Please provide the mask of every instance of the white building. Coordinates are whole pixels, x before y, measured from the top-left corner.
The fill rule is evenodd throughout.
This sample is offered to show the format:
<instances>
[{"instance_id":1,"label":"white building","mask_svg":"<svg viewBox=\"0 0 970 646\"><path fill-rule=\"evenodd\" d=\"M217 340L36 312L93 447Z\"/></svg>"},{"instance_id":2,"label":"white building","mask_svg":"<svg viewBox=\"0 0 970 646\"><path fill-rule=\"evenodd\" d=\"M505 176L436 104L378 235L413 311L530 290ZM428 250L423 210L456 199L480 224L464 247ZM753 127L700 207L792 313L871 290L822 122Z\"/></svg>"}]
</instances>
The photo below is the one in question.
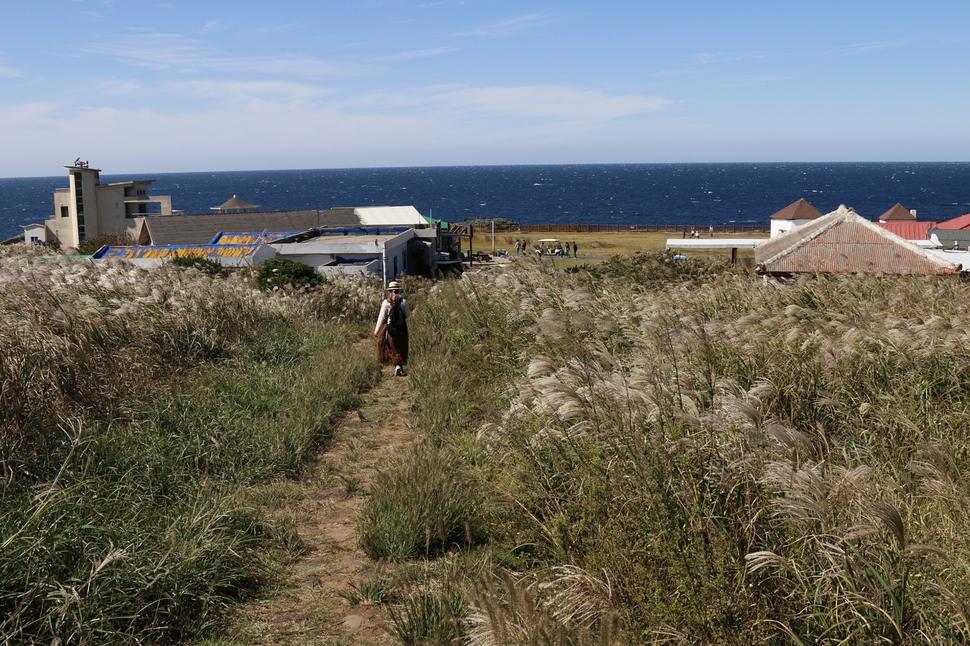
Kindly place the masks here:
<instances>
[{"instance_id":1,"label":"white building","mask_svg":"<svg viewBox=\"0 0 970 646\"><path fill-rule=\"evenodd\" d=\"M173 213L171 196L148 196L148 188L154 180L100 184L100 171L79 160L67 168L71 185L54 193L55 215L44 223L24 226L24 240L29 243L57 242L64 249L76 248L81 242L105 235L126 235L131 242L130 246L107 246L95 254L95 259L120 258L145 267L179 257L203 257L228 266L255 266L278 255L309 265L321 273L374 273L389 281L407 273L431 275L438 237L438 225L411 206L352 207L281 212L252 212L256 206L245 203L243 208L227 203L218 208L219 214L189 215Z\"/></svg>"},{"instance_id":2,"label":"white building","mask_svg":"<svg viewBox=\"0 0 970 646\"><path fill-rule=\"evenodd\" d=\"M774 238L800 226L819 218L823 215L820 211L803 198L770 216L770 238Z\"/></svg>"},{"instance_id":3,"label":"white building","mask_svg":"<svg viewBox=\"0 0 970 646\"><path fill-rule=\"evenodd\" d=\"M145 217L151 215L172 215L172 201L170 196L150 196L147 189L155 180L142 180L105 184L100 183L100 170L89 167L88 163L78 160L71 166L65 166L69 175L69 188L54 191L54 217L45 221L42 233L33 226L28 233L25 226L25 242L32 242L28 235L43 243L57 243L64 249L77 248L80 243L103 235L126 235L135 242L148 243L143 226Z\"/></svg>"}]
</instances>

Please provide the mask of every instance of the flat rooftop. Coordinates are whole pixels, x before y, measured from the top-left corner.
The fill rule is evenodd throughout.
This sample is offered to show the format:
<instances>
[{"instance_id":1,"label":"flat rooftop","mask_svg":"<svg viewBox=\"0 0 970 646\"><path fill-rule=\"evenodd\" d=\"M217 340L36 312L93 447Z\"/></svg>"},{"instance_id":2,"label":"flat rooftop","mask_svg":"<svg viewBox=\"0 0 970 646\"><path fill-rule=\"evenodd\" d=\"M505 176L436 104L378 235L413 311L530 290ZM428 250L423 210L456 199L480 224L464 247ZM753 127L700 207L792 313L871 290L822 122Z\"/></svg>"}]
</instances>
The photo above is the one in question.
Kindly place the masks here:
<instances>
[{"instance_id":1,"label":"flat rooftop","mask_svg":"<svg viewBox=\"0 0 970 646\"><path fill-rule=\"evenodd\" d=\"M707 249L728 249L753 248L760 244L769 240L768 238L668 238L666 242L666 248Z\"/></svg>"}]
</instances>

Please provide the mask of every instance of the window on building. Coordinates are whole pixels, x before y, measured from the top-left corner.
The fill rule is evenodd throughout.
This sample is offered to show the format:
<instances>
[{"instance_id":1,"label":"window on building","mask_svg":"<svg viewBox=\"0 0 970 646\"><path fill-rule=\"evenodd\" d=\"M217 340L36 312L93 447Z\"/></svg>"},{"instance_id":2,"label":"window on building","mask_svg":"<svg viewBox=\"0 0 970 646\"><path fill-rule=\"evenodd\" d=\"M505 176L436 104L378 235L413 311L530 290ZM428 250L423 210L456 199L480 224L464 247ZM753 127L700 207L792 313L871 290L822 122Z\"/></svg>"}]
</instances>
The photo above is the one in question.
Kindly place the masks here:
<instances>
[{"instance_id":1,"label":"window on building","mask_svg":"<svg viewBox=\"0 0 970 646\"><path fill-rule=\"evenodd\" d=\"M83 190L82 173L76 172L74 176L77 216L77 225L78 239L81 243L86 240L85 231Z\"/></svg>"},{"instance_id":2,"label":"window on building","mask_svg":"<svg viewBox=\"0 0 970 646\"><path fill-rule=\"evenodd\" d=\"M60 208L60 217L65 218L69 217L69 207L63 204Z\"/></svg>"}]
</instances>

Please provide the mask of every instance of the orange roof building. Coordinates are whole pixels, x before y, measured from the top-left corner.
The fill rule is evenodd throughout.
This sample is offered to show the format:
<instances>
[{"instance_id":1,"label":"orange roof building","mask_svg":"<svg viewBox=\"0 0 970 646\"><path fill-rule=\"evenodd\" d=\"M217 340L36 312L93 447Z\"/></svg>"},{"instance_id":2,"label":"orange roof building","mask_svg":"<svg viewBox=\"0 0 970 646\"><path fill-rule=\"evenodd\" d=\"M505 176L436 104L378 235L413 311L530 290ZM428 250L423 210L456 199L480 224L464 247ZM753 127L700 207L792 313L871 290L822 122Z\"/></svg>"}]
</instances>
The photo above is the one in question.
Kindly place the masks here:
<instances>
[{"instance_id":1,"label":"orange roof building","mask_svg":"<svg viewBox=\"0 0 970 646\"><path fill-rule=\"evenodd\" d=\"M836 210L755 247L755 261L759 273L778 275L807 273L840 274L852 273L894 275L948 275L960 272L961 266L947 261L894 234L882 227L860 216L843 205Z\"/></svg>"},{"instance_id":2,"label":"orange roof building","mask_svg":"<svg viewBox=\"0 0 970 646\"><path fill-rule=\"evenodd\" d=\"M879 217L879 222L902 221L915 221L917 218L915 211L907 209L899 203L898 203L891 208Z\"/></svg>"},{"instance_id":3,"label":"orange roof building","mask_svg":"<svg viewBox=\"0 0 970 646\"><path fill-rule=\"evenodd\" d=\"M951 230L955 230L970 229L970 214L966 214L949 220L937 223L936 228Z\"/></svg>"},{"instance_id":4,"label":"orange roof building","mask_svg":"<svg viewBox=\"0 0 970 646\"><path fill-rule=\"evenodd\" d=\"M803 198L802 198L770 216L770 237L773 238L789 231L797 227L812 221L823 216L819 210Z\"/></svg>"}]
</instances>

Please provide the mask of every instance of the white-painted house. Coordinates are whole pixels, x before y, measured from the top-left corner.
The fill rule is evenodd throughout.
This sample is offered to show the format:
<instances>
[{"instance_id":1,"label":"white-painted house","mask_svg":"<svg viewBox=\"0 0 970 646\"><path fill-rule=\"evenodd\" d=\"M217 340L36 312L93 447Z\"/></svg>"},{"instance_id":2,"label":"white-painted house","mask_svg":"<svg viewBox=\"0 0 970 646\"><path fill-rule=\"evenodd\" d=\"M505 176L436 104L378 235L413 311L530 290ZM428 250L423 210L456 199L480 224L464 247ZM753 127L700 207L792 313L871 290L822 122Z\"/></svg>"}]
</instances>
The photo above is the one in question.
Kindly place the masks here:
<instances>
[{"instance_id":1,"label":"white-painted house","mask_svg":"<svg viewBox=\"0 0 970 646\"><path fill-rule=\"evenodd\" d=\"M808 223L818 218L822 217L823 214L806 200L802 198L770 216L770 238L774 238L788 232L797 227Z\"/></svg>"},{"instance_id":2,"label":"white-painted house","mask_svg":"<svg viewBox=\"0 0 970 646\"><path fill-rule=\"evenodd\" d=\"M69 176L69 188L54 191L54 216L44 222L42 232L32 225L29 234L25 228L25 242L33 241L27 235L42 243L56 243L65 249L77 248L80 243L104 235L127 235L133 240L144 242L143 225L145 217L150 215L171 216L173 212L171 196L149 196L148 190L154 179L104 184L100 182L100 169L91 168L87 162L76 160L72 166L65 166Z\"/></svg>"}]
</instances>

